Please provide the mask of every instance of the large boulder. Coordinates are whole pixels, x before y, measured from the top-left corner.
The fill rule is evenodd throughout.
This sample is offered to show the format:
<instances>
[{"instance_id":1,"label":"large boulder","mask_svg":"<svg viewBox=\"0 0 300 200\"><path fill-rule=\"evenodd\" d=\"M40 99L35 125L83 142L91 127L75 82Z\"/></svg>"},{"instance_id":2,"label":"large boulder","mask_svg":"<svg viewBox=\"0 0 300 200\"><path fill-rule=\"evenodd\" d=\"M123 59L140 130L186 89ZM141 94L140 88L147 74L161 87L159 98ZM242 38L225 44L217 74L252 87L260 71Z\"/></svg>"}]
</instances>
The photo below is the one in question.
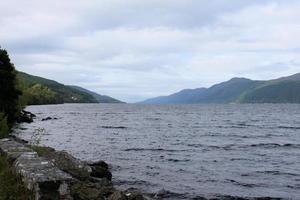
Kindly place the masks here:
<instances>
[{"instance_id":1,"label":"large boulder","mask_svg":"<svg viewBox=\"0 0 300 200\"><path fill-rule=\"evenodd\" d=\"M112 177L112 175L110 171L109 170L108 164L106 162L102 161L96 161L98 162L90 163L89 166L90 166L92 170L91 175L92 177L101 178L106 178L111 181Z\"/></svg>"},{"instance_id":2,"label":"large boulder","mask_svg":"<svg viewBox=\"0 0 300 200\"><path fill-rule=\"evenodd\" d=\"M77 182L71 186L71 193L72 197L76 200L82 200L105 199L113 193L114 193L115 190L112 185L111 182L105 182L107 181L94 183L88 182L81 182L79 181Z\"/></svg>"},{"instance_id":3,"label":"large boulder","mask_svg":"<svg viewBox=\"0 0 300 200\"><path fill-rule=\"evenodd\" d=\"M108 169L109 167L107 163L104 161L100 160L92 163L88 163L89 166L95 166L93 167L98 166Z\"/></svg>"},{"instance_id":4,"label":"large boulder","mask_svg":"<svg viewBox=\"0 0 300 200\"><path fill-rule=\"evenodd\" d=\"M92 171L91 167L89 166L84 162L76 158L64 151L46 151L48 152L43 152L42 156L54 162L55 165L62 170L70 174L74 177L80 180L85 180L89 179Z\"/></svg>"},{"instance_id":5,"label":"large boulder","mask_svg":"<svg viewBox=\"0 0 300 200\"><path fill-rule=\"evenodd\" d=\"M99 166L94 166L96 167L92 167L92 171L90 175L93 177L102 178L106 178L111 181L112 180L112 176L111 172L107 169L103 167Z\"/></svg>"},{"instance_id":6,"label":"large boulder","mask_svg":"<svg viewBox=\"0 0 300 200\"><path fill-rule=\"evenodd\" d=\"M23 110L22 110L18 118L17 117L17 122L20 123L24 123L22 122L29 123L33 122L33 120L36 116L30 112Z\"/></svg>"}]
</instances>

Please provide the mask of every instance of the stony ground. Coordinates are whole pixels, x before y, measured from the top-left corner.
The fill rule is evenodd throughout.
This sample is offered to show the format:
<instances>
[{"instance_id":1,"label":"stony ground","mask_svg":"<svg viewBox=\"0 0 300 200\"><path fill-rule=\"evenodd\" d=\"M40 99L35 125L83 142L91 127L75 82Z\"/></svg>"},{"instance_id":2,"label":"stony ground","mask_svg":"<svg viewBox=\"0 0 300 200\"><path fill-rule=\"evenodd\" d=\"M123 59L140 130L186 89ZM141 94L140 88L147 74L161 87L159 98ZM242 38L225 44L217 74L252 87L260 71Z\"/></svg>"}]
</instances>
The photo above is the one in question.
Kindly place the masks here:
<instances>
[{"instance_id":1,"label":"stony ground","mask_svg":"<svg viewBox=\"0 0 300 200\"><path fill-rule=\"evenodd\" d=\"M62 151L56 151L52 148L44 147L31 146L16 138L0 139L1 170L1 186L2 194L1 192L0 200L4 200L16 199L20 200L25 199L30 200L32 195L39 200L49 199L50 200L145 200L144 196L136 192L120 191L114 188L111 181L112 175L109 169L109 165L103 161L99 161L94 163L87 163L75 158L66 152ZM28 188L32 193L28 192Z\"/></svg>"}]
</instances>

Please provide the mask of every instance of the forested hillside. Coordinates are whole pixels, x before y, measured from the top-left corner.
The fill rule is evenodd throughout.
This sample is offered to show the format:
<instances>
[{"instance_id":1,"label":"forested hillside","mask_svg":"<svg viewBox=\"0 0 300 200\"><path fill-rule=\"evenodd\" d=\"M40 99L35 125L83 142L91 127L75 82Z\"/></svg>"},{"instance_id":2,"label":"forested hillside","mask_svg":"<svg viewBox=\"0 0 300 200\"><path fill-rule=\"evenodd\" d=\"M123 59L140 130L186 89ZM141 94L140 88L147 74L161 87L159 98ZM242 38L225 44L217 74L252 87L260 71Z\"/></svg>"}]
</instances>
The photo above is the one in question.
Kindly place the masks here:
<instances>
[{"instance_id":1,"label":"forested hillside","mask_svg":"<svg viewBox=\"0 0 300 200\"><path fill-rule=\"evenodd\" d=\"M97 93L93 92L81 87L77 86L69 86L71 87L82 92L92 95L97 101L99 103L124 103L121 101L106 95L101 95Z\"/></svg>"},{"instance_id":2,"label":"forested hillside","mask_svg":"<svg viewBox=\"0 0 300 200\"><path fill-rule=\"evenodd\" d=\"M97 101L92 95L82 92L70 87L66 86L55 81L50 80L35 76L30 75L22 72L18 72L17 76L19 83L20 88L23 92L22 100L27 102L28 105L48 104L71 103L97 103Z\"/></svg>"},{"instance_id":3,"label":"forested hillside","mask_svg":"<svg viewBox=\"0 0 300 200\"><path fill-rule=\"evenodd\" d=\"M278 82L275 82L271 84L269 84L263 85L252 90L246 93L241 97L240 102L245 103L300 103L300 81L282 81Z\"/></svg>"},{"instance_id":4,"label":"forested hillside","mask_svg":"<svg viewBox=\"0 0 300 200\"><path fill-rule=\"evenodd\" d=\"M64 85L55 81L43 78L37 76L33 76L22 72L18 72L17 75L19 86L23 93L21 100L25 102L29 105L53 104L66 103L119 103L120 101L107 96L99 95L88 90L76 86L70 86Z\"/></svg>"}]
</instances>

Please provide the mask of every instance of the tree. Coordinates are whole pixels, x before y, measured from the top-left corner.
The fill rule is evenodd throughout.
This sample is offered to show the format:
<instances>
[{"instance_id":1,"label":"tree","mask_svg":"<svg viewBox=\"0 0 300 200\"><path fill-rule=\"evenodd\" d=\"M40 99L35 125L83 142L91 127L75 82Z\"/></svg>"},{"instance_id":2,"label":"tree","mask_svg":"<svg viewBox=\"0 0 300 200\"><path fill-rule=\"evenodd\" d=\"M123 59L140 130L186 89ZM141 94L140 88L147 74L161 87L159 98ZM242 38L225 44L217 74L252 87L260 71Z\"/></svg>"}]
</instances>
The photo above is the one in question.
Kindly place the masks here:
<instances>
[{"instance_id":1,"label":"tree","mask_svg":"<svg viewBox=\"0 0 300 200\"><path fill-rule=\"evenodd\" d=\"M7 120L3 113L0 113L0 138L2 138L6 137L9 132L9 128L7 124Z\"/></svg>"},{"instance_id":2,"label":"tree","mask_svg":"<svg viewBox=\"0 0 300 200\"><path fill-rule=\"evenodd\" d=\"M17 73L14 66L11 62L8 54L6 50L5 50L0 47L0 112L3 112L5 116L4 116L7 120L9 126L11 127L14 122L16 119L19 113L18 104L18 98L21 93L17 88L16 85L16 73Z\"/></svg>"}]
</instances>

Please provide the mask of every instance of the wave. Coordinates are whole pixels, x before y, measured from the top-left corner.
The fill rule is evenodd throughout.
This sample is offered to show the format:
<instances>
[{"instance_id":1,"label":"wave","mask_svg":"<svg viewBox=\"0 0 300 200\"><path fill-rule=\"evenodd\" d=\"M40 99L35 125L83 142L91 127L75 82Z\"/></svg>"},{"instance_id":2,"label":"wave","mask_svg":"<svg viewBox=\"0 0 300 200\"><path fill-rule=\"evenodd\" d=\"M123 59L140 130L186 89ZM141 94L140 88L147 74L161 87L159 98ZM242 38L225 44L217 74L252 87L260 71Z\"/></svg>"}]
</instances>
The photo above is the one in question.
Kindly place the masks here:
<instances>
[{"instance_id":1,"label":"wave","mask_svg":"<svg viewBox=\"0 0 300 200\"><path fill-rule=\"evenodd\" d=\"M167 161L174 162L187 162L191 160L189 159L181 159L183 160L177 159L167 159Z\"/></svg>"},{"instance_id":2,"label":"wave","mask_svg":"<svg viewBox=\"0 0 300 200\"><path fill-rule=\"evenodd\" d=\"M101 126L101 128L108 129L126 129L129 127L121 126Z\"/></svg>"},{"instance_id":3,"label":"wave","mask_svg":"<svg viewBox=\"0 0 300 200\"><path fill-rule=\"evenodd\" d=\"M272 170L268 170L266 171L257 171L254 173L266 174L277 175L281 175L294 176L292 177L296 176L300 176L300 174L293 173L289 172L283 172L275 170L274 171Z\"/></svg>"},{"instance_id":4,"label":"wave","mask_svg":"<svg viewBox=\"0 0 300 200\"><path fill-rule=\"evenodd\" d=\"M261 147L268 148L283 147L289 147L296 148L300 148L300 144L294 144L288 143L284 144L272 143L260 143L256 144L251 144L250 147Z\"/></svg>"},{"instance_id":5,"label":"wave","mask_svg":"<svg viewBox=\"0 0 300 200\"><path fill-rule=\"evenodd\" d=\"M226 179L227 182L230 182L236 185L250 188L257 187L262 187L265 185L260 184L246 183L244 183L230 179Z\"/></svg>"},{"instance_id":6,"label":"wave","mask_svg":"<svg viewBox=\"0 0 300 200\"><path fill-rule=\"evenodd\" d=\"M243 197L239 196L223 195L216 195L216 196L209 198L201 198L203 197L197 198L193 198L193 200L284 200L284 198L272 197Z\"/></svg>"},{"instance_id":7,"label":"wave","mask_svg":"<svg viewBox=\"0 0 300 200\"><path fill-rule=\"evenodd\" d=\"M295 126L279 126L276 128L283 129L289 129L296 130L300 130L300 127L298 126L293 127Z\"/></svg>"},{"instance_id":8,"label":"wave","mask_svg":"<svg viewBox=\"0 0 300 200\"><path fill-rule=\"evenodd\" d=\"M127 148L129 149L124 149L124 151L158 151L173 152L177 152L188 151L186 150L178 150L172 149L156 148Z\"/></svg>"}]
</instances>

